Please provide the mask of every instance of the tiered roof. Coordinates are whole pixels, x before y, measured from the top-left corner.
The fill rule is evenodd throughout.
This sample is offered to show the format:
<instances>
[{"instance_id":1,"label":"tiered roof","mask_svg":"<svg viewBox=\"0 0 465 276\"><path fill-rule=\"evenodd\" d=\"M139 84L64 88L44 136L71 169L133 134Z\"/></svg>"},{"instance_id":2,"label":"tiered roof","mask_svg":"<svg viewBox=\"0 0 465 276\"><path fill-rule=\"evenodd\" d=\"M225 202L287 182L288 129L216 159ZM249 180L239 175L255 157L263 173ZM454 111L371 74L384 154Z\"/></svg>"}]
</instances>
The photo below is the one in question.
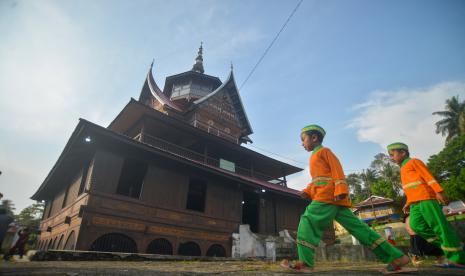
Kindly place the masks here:
<instances>
[{"instance_id":1,"label":"tiered roof","mask_svg":"<svg viewBox=\"0 0 465 276\"><path fill-rule=\"evenodd\" d=\"M59 189L70 167L79 167L85 158L89 158L96 149L100 147L116 144L136 150L143 150L150 154L154 154L191 165L255 187L293 196L298 196L298 192L283 185L274 184L273 179L301 171L301 169L263 155L241 146L240 143L247 141L251 142L248 137L252 132L251 126L244 109L234 77L232 67L229 75L223 84L219 78L204 74L203 68L202 45L192 70L166 78L165 87L163 92L156 83L152 74L153 62L148 72L138 101L132 99L106 129L82 119L81 119L56 163L42 184L32 198L36 200L46 199ZM126 131L136 124L142 118L149 118L157 122L162 122L212 143L219 145L225 149L241 156L247 160L254 160L258 169L262 168L269 175L261 178L251 177L244 174L226 170L191 158L187 155L180 155L178 150L171 151L126 136ZM216 136L197 127L188 121L196 111L207 109L209 104L213 105L226 97L229 101L228 110L233 109L235 119L234 124L238 123L241 130L238 144L217 135ZM211 85L211 91L205 95L197 98L189 98L190 94L181 100L172 100L171 93L173 85L181 83L187 79L202 84ZM87 136L92 136L93 142L89 144L84 141ZM254 175L259 175L257 170Z\"/></svg>"},{"instance_id":2,"label":"tiered roof","mask_svg":"<svg viewBox=\"0 0 465 276\"><path fill-rule=\"evenodd\" d=\"M77 166L85 159L84 155L91 155L96 149L103 146L120 148L127 147L137 151L142 151L147 154L178 161L237 181L266 191L271 191L290 196L299 197L299 191L283 186L274 184L257 178L249 177L214 166L203 163L185 156L144 143L111 130L82 119L79 122L67 143L62 153L42 184L31 198L34 200L44 200L49 199L62 188L63 183L62 179L66 174L69 167ZM282 163L286 165L290 173L301 171L301 169ZM262 155L262 157L277 163L281 162ZM244 148L242 148L246 151L260 156L261 155ZM88 136L92 142L85 141Z\"/></svg>"},{"instance_id":3,"label":"tiered roof","mask_svg":"<svg viewBox=\"0 0 465 276\"><path fill-rule=\"evenodd\" d=\"M161 112L172 115L186 118L193 113L212 102L216 98L227 95L231 100L234 111L242 131L240 142L252 142L248 136L253 133L251 126L246 114L235 80L232 68L224 84L218 77L211 76L192 70L168 77L167 76L163 92L158 86L153 77L153 62L148 72L141 92L139 97L139 101ZM182 100L173 100L171 96L173 85L187 80L195 80L207 83L213 88L212 91L204 96L197 98L188 96Z\"/></svg>"}]
</instances>

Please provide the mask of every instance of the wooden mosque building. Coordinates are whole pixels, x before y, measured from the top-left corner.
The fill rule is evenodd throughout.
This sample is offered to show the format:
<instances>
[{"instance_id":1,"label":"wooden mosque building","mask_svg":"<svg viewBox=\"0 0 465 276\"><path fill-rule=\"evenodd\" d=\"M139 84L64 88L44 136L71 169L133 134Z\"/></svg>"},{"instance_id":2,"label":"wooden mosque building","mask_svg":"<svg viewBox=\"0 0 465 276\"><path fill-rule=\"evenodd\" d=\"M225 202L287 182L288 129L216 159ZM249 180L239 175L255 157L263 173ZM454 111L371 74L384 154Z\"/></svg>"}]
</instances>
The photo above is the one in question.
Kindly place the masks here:
<instances>
[{"instance_id":1,"label":"wooden mosque building","mask_svg":"<svg viewBox=\"0 0 465 276\"><path fill-rule=\"evenodd\" d=\"M163 90L158 87L152 75L153 63L148 72L138 100L132 98L106 129L81 118L57 161L41 185L31 198L40 201L45 201L46 206L40 226L39 249L85 250L201 256L231 256L232 233L237 232L240 224L249 224L251 231L261 234L275 234L284 229L296 231L300 216L308 202L300 198L297 191L286 187L286 176L301 171L301 169L255 152L241 145L249 142L252 129L241 100L232 69L224 83L218 78L204 73L201 45L192 70L166 78Z\"/></svg>"}]
</instances>

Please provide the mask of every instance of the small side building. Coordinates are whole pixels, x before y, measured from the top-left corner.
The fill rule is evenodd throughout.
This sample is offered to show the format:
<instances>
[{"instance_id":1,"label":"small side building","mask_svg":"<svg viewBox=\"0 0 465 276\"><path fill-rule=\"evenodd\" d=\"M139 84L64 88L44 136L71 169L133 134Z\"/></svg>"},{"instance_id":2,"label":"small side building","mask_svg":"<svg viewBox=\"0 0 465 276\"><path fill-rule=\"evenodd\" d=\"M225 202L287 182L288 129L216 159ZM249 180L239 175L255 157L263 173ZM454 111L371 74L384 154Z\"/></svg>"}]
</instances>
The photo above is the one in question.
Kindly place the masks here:
<instances>
[{"instance_id":1,"label":"small side building","mask_svg":"<svg viewBox=\"0 0 465 276\"><path fill-rule=\"evenodd\" d=\"M400 215L395 213L395 209L393 205L394 201L391 199L378 196L371 196L363 201L355 205L354 214L366 223L371 224L374 222L379 223L388 223L394 221L400 220Z\"/></svg>"},{"instance_id":2,"label":"small side building","mask_svg":"<svg viewBox=\"0 0 465 276\"><path fill-rule=\"evenodd\" d=\"M443 207L443 213L447 216L452 216L465 214L465 203L461 200L456 200L458 201L453 201L448 204L448 205Z\"/></svg>"}]
</instances>

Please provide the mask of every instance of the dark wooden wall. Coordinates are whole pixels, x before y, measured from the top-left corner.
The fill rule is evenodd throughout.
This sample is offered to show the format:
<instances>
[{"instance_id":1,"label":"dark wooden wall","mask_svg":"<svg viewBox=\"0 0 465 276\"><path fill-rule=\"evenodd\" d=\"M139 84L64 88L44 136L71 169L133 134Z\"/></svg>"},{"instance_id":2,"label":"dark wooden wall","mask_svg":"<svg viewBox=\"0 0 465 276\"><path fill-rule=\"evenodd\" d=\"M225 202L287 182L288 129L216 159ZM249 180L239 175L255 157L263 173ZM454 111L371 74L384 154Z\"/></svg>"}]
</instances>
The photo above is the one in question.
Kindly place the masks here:
<instances>
[{"instance_id":1,"label":"dark wooden wall","mask_svg":"<svg viewBox=\"0 0 465 276\"><path fill-rule=\"evenodd\" d=\"M237 185L230 183L223 183L220 178L209 177L199 172L186 171L184 172L173 169L162 168L154 164L149 164L147 172L145 176L140 197L140 201L155 207L161 207L174 210L190 211L186 209L187 194L190 177L203 179L207 182L205 211L201 214L208 216L233 220L238 220L240 215L240 204L242 195ZM117 189L119 178L124 160L124 156L102 151L98 151L95 156L91 191L95 191L110 194L115 194Z\"/></svg>"},{"instance_id":2,"label":"dark wooden wall","mask_svg":"<svg viewBox=\"0 0 465 276\"><path fill-rule=\"evenodd\" d=\"M215 218L240 222L241 216L242 186L235 182L212 175L207 175L199 171L173 168L163 168L155 163L150 163L145 177L139 201L150 206L179 211ZM299 219L306 205L301 200L267 192L260 196L259 232L263 233L272 234L285 229L297 230ZM109 194L116 194L118 182L124 160L124 156L102 151L98 151L95 156L93 176L93 184L91 190ZM203 179L207 182L205 212L190 211L186 209L187 194L190 177Z\"/></svg>"},{"instance_id":3,"label":"dark wooden wall","mask_svg":"<svg viewBox=\"0 0 465 276\"><path fill-rule=\"evenodd\" d=\"M41 242L68 237L73 230L76 236L76 249L88 250L93 242L100 236L107 233L122 233L134 239L137 244L139 252L145 252L147 245L156 238L167 237L175 249L180 243L192 240L201 246L203 256L211 244L220 244L225 247L229 256L231 234L238 231L238 227L241 221L241 202L244 189L249 191L254 188L201 170L179 165L166 165L163 160L155 159L148 161L148 169L144 179L140 196L136 198L116 194L118 183L125 157L123 153L114 153L102 150L98 150L90 164L84 181L82 168L69 183L65 183L62 189L53 200L48 203L46 209L51 208L51 216L43 221L43 232L47 226L52 226L52 232L41 234ZM260 194L259 213L259 234L275 234L284 229L295 231L301 214L305 206L301 200L269 192ZM207 184L205 206L205 212L199 212L186 209L188 187L190 178L197 178L205 180ZM81 215L77 217L78 207L75 199L81 199L84 195L88 197ZM63 224L64 217L71 214L76 217L71 225ZM90 194L78 195L81 180ZM77 223L84 219L82 227Z\"/></svg>"},{"instance_id":4,"label":"dark wooden wall","mask_svg":"<svg viewBox=\"0 0 465 276\"><path fill-rule=\"evenodd\" d=\"M124 158L116 154L111 153L106 151L97 151L94 158L93 162L92 175L92 182L89 188L91 192L95 191L112 194L116 193L117 186L121 172L121 170L124 160Z\"/></svg>"},{"instance_id":5,"label":"dark wooden wall","mask_svg":"<svg viewBox=\"0 0 465 276\"><path fill-rule=\"evenodd\" d=\"M69 185L67 190L66 193L65 201L63 207L69 206L72 203L76 200L81 184L83 176L83 170L85 169L81 169L79 173L74 178L74 179L70 185Z\"/></svg>"}]
</instances>

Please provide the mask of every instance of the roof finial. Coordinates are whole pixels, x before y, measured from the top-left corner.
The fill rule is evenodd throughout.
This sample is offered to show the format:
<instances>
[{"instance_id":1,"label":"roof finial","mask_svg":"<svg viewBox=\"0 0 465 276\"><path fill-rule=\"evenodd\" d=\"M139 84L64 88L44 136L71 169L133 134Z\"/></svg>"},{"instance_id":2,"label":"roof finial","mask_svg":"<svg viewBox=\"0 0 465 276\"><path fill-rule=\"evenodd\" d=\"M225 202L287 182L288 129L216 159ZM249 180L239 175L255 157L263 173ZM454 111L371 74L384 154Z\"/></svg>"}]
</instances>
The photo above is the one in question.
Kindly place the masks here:
<instances>
[{"instance_id":1,"label":"roof finial","mask_svg":"<svg viewBox=\"0 0 465 276\"><path fill-rule=\"evenodd\" d=\"M230 68L232 72L233 70L233 62L231 60Z\"/></svg>"},{"instance_id":2,"label":"roof finial","mask_svg":"<svg viewBox=\"0 0 465 276\"><path fill-rule=\"evenodd\" d=\"M200 73L204 73L203 62L203 43L202 41L198 51L198 54L195 60L195 64L193 66L192 71L195 71Z\"/></svg>"},{"instance_id":3,"label":"roof finial","mask_svg":"<svg viewBox=\"0 0 465 276\"><path fill-rule=\"evenodd\" d=\"M152 62L150 68L153 68L154 63L154 59L153 57Z\"/></svg>"}]
</instances>

